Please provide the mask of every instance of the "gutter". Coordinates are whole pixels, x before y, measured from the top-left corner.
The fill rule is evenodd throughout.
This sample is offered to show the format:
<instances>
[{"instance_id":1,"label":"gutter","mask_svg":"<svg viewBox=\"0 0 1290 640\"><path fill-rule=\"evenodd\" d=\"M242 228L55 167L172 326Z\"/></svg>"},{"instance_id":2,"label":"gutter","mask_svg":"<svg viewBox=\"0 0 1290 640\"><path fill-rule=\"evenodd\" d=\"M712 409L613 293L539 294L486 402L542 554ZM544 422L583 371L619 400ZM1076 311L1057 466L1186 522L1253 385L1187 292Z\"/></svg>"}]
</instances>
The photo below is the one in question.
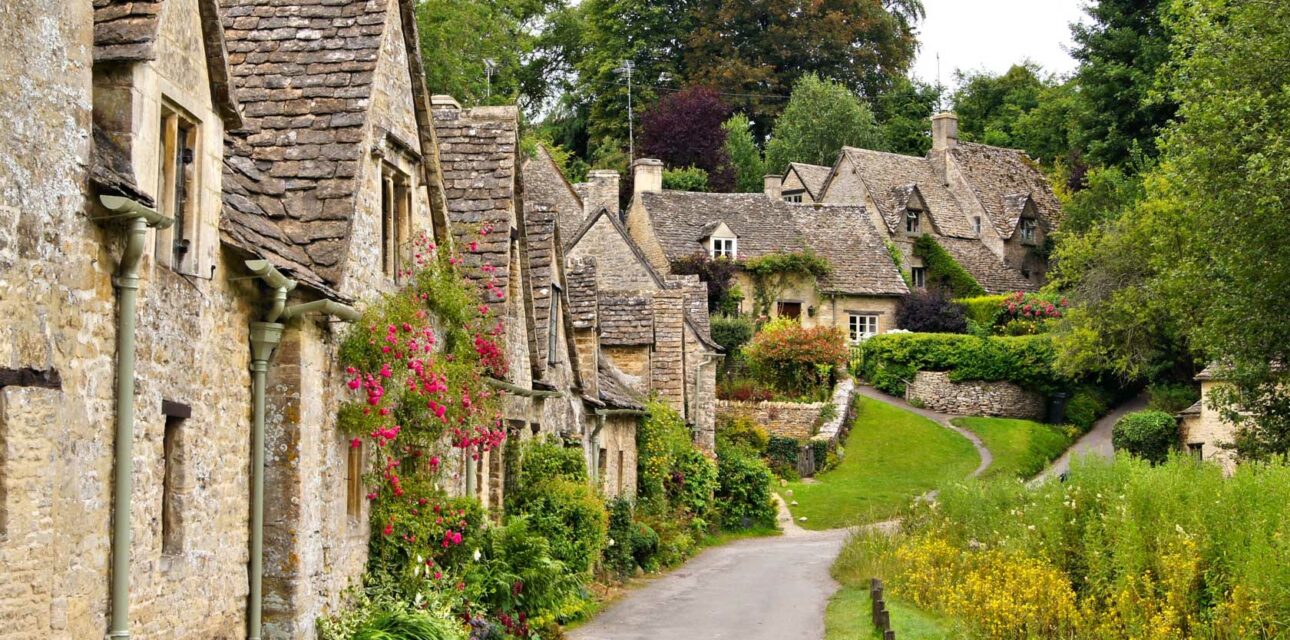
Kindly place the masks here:
<instances>
[{"instance_id":1,"label":"gutter","mask_svg":"<svg viewBox=\"0 0 1290 640\"><path fill-rule=\"evenodd\" d=\"M262 320L250 322L252 393L253 406L251 486L252 494L249 554L249 583L247 625L247 640L260 640L262 628L263 531L265 432L265 400L268 363L280 342L285 326L282 322L312 312L320 312L352 322L360 317L359 312L352 307L329 300L321 300L290 306L286 306L287 294L299 284L282 274L268 260L248 260L244 263L249 271L273 290L273 299Z\"/></svg>"},{"instance_id":2,"label":"gutter","mask_svg":"<svg viewBox=\"0 0 1290 640\"><path fill-rule=\"evenodd\" d=\"M113 214L100 219L122 219L127 221L126 242L117 273L112 279L118 298L117 337L116 421L114 439L114 495L112 513L111 570L112 576L110 592L111 608L109 639L126 639L130 637L129 620L132 483L135 400L135 371L136 351L135 340L137 293L139 286L139 267L144 250L149 228L165 229L175 221L134 200L122 196L100 195L99 202Z\"/></svg>"}]
</instances>

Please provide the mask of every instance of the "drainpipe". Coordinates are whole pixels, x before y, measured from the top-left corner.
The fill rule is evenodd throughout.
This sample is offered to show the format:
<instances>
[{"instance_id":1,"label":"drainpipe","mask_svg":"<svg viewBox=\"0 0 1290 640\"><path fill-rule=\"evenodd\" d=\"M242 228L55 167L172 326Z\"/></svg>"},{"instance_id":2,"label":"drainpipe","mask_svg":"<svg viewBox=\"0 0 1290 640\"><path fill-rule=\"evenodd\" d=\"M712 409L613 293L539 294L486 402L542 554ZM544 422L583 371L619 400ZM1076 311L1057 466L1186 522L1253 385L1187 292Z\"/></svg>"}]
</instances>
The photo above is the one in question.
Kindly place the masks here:
<instances>
[{"instance_id":1,"label":"drainpipe","mask_svg":"<svg viewBox=\"0 0 1290 640\"><path fill-rule=\"evenodd\" d=\"M285 276L266 260L248 260L245 264L254 276L262 280L274 291L272 303L265 313L264 320L250 323L251 362L253 404L252 447L252 493L248 612L247 619L249 640L261 640L262 622L263 531L265 431L264 420L267 370L269 361L280 342L285 321L314 312L332 315L351 323L361 316L354 308L329 300L321 300L290 306L286 306L287 294L297 286L297 282Z\"/></svg>"},{"instance_id":2,"label":"drainpipe","mask_svg":"<svg viewBox=\"0 0 1290 640\"><path fill-rule=\"evenodd\" d=\"M104 217L127 220L127 237L118 272L112 280L118 292L116 414L112 552L111 613L109 639L129 639L129 600L131 529L131 514L134 422L136 301L139 284L139 266L144 250L149 228L161 229L173 225L173 220L133 200L121 196L101 195L99 201L113 215Z\"/></svg>"}]
</instances>

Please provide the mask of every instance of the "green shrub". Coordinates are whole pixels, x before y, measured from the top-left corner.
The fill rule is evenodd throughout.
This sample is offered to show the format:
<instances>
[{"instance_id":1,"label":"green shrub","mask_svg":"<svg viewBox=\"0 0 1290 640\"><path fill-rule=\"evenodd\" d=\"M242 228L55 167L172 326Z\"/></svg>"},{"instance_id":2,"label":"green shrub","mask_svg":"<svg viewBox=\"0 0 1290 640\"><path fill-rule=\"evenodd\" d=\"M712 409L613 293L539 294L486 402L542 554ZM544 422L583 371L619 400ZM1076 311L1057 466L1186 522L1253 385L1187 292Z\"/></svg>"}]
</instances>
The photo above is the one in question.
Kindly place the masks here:
<instances>
[{"instance_id":1,"label":"green shrub","mask_svg":"<svg viewBox=\"0 0 1290 640\"><path fill-rule=\"evenodd\" d=\"M1174 415L1186 409L1196 402L1200 397L1199 391L1194 385L1184 384L1157 383L1147 386L1147 392L1150 409L1161 411L1169 414Z\"/></svg>"},{"instance_id":2,"label":"green shrub","mask_svg":"<svg viewBox=\"0 0 1290 640\"><path fill-rule=\"evenodd\" d=\"M770 437L765 429L750 418L745 416L736 416L718 423L716 435L719 447L724 445L745 447L758 455L764 454Z\"/></svg>"},{"instance_id":3,"label":"green shrub","mask_svg":"<svg viewBox=\"0 0 1290 640\"><path fill-rule=\"evenodd\" d=\"M607 505L608 519L608 541L602 559L602 566L617 577L625 577L631 575L637 566L632 545L633 529L635 524L633 503L623 496L610 500Z\"/></svg>"},{"instance_id":4,"label":"green shrub","mask_svg":"<svg viewBox=\"0 0 1290 640\"><path fill-rule=\"evenodd\" d=\"M702 520L695 525L699 529L706 529L711 521L716 509L715 496L717 488L717 464L702 452L694 448L689 448L677 456L668 485L669 502L683 513L696 521Z\"/></svg>"},{"instance_id":5,"label":"green shrub","mask_svg":"<svg viewBox=\"0 0 1290 640\"><path fill-rule=\"evenodd\" d=\"M925 269L926 283L927 287L945 290L955 297L968 297L985 295L985 290L972 275L954 260L932 236L925 234L916 239L913 246L913 255L922 258Z\"/></svg>"},{"instance_id":6,"label":"green shrub","mask_svg":"<svg viewBox=\"0 0 1290 640\"><path fill-rule=\"evenodd\" d=\"M807 396L828 388L834 368L846 362L849 354L845 337L839 328L821 326L808 329L791 320L776 320L763 327L744 350L750 370L757 379L774 386L780 391L791 396Z\"/></svg>"},{"instance_id":7,"label":"green shrub","mask_svg":"<svg viewBox=\"0 0 1290 640\"><path fill-rule=\"evenodd\" d=\"M403 610L384 613L373 618L354 632L350 640L464 640L466 635L459 624L450 618L435 615L426 611L414 610Z\"/></svg>"},{"instance_id":8,"label":"green shrub","mask_svg":"<svg viewBox=\"0 0 1290 640\"><path fill-rule=\"evenodd\" d=\"M783 478L794 480L798 478L797 467L798 459L801 446L801 442L794 438L772 435L768 438L768 442L765 452L766 457L771 468L775 474Z\"/></svg>"},{"instance_id":9,"label":"green shrub","mask_svg":"<svg viewBox=\"0 0 1290 640\"><path fill-rule=\"evenodd\" d=\"M735 354L747 343L752 339L755 329L753 321L745 316L732 316L716 315L710 318L711 333L712 339L728 354Z\"/></svg>"},{"instance_id":10,"label":"green shrub","mask_svg":"<svg viewBox=\"0 0 1290 640\"><path fill-rule=\"evenodd\" d=\"M1147 410L1127 414L1113 426L1112 442L1115 450L1122 450L1151 462L1158 464L1166 460L1170 451L1176 448L1178 440L1178 428L1175 418L1170 414L1153 410Z\"/></svg>"},{"instance_id":11,"label":"green shrub","mask_svg":"<svg viewBox=\"0 0 1290 640\"><path fill-rule=\"evenodd\" d=\"M1110 393L1096 386L1090 385L1084 385L1075 389L1067 403L1065 417L1066 422L1077 427L1080 432L1087 432L1092 428L1095 422L1109 411L1110 405L1113 400Z\"/></svg>"},{"instance_id":12,"label":"green shrub","mask_svg":"<svg viewBox=\"0 0 1290 640\"><path fill-rule=\"evenodd\" d=\"M661 401L654 400L646 404L647 415L637 428L637 459L638 473L637 494L648 510L661 511L668 508L666 485L674 469L675 464L681 453L693 449L689 430L681 416L673 409Z\"/></svg>"},{"instance_id":13,"label":"green shrub","mask_svg":"<svg viewBox=\"0 0 1290 640\"><path fill-rule=\"evenodd\" d=\"M599 557L607 536L607 516L603 502L591 487L584 481L556 478L542 481L530 487L526 487L511 501L510 512L527 516L530 528L550 541L552 557L562 562L574 573L588 572Z\"/></svg>"},{"instance_id":14,"label":"green shrub","mask_svg":"<svg viewBox=\"0 0 1290 640\"><path fill-rule=\"evenodd\" d=\"M989 295L961 298L956 301L964 307L966 316L969 321L988 329L993 328L1000 314L1002 305L1010 297L1007 293L999 295Z\"/></svg>"},{"instance_id":15,"label":"green shrub","mask_svg":"<svg viewBox=\"0 0 1290 640\"><path fill-rule=\"evenodd\" d=\"M521 449L521 468L518 488L522 491L524 487L537 484L542 481L559 478L576 481L587 481L588 477L582 449L564 446L562 442L554 438L543 438L525 442Z\"/></svg>"},{"instance_id":16,"label":"green shrub","mask_svg":"<svg viewBox=\"0 0 1290 640\"><path fill-rule=\"evenodd\" d=\"M742 447L722 447L718 454L718 485L716 496L721 508L721 525L728 530L775 526L776 511L771 495L772 474L766 463Z\"/></svg>"},{"instance_id":17,"label":"green shrub","mask_svg":"<svg viewBox=\"0 0 1290 640\"><path fill-rule=\"evenodd\" d=\"M695 552L697 545L695 532L690 521L670 514L647 513L640 515L642 529L640 530L641 542L655 541L651 549L652 553L641 553L637 557L639 563L646 571L655 571L661 568L674 566L686 560Z\"/></svg>"},{"instance_id":18,"label":"green shrub","mask_svg":"<svg viewBox=\"0 0 1290 640\"><path fill-rule=\"evenodd\" d=\"M877 388L894 395L903 395L906 381L912 379L916 371L948 371L952 381L982 380L989 381L1007 381L1032 390L1047 393L1059 388L1063 382L1053 368L1054 351L1052 341L1046 336L989 337L949 334L888 333L872 337L862 344L863 356L858 374Z\"/></svg>"},{"instance_id":19,"label":"green shrub","mask_svg":"<svg viewBox=\"0 0 1290 640\"><path fill-rule=\"evenodd\" d=\"M524 615L531 623L541 625L567 618L584 607L580 576L553 556L552 541L533 527L529 517L510 517L504 526L493 528L480 548L480 561L472 564L466 582L471 585L473 599L486 605L489 611L508 615L504 621Z\"/></svg>"},{"instance_id":20,"label":"green shrub","mask_svg":"<svg viewBox=\"0 0 1290 640\"><path fill-rule=\"evenodd\" d=\"M689 166L685 167L665 169L662 178L664 189L678 191L705 192L709 190L709 177L707 171L698 167Z\"/></svg>"}]
</instances>

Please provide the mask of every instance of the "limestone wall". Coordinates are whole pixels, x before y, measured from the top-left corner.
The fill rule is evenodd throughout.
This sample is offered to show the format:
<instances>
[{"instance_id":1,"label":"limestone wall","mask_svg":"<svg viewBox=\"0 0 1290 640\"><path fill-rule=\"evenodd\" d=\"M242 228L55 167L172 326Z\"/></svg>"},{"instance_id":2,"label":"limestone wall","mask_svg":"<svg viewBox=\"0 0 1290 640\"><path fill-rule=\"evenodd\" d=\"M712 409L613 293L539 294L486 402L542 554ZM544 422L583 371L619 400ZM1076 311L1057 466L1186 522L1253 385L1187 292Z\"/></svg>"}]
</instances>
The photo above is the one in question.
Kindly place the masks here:
<instances>
[{"instance_id":1,"label":"limestone wall","mask_svg":"<svg viewBox=\"0 0 1290 640\"><path fill-rule=\"evenodd\" d=\"M1180 423L1180 444L1185 452L1191 452L1193 447L1199 447L1201 460L1217 462L1229 474L1234 471L1236 462L1234 450L1224 447L1234 442L1236 427L1233 423L1222 418L1219 412L1207 406L1213 389L1222 382L1208 380L1202 381L1201 390L1202 394L1200 414L1187 416Z\"/></svg>"},{"instance_id":2,"label":"limestone wall","mask_svg":"<svg viewBox=\"0 0 1290 640\"><path fill-rule=\"evenodd\" d=\"M1000 381L974 381L952 382L948 372L919 371L907 386L906 399L932 410L955 415L998 416L1029 419L1042 419L1045 413L1045 400L1042 394L1026 390L1012 383Z\"/></svg>"},{"instance_id":3,"label":"limestone wall","mask_svg":"<svg viewBox=\"0 0 1290 640\"><path fill-rule=\"evenodd\" d=\"M772 435L802 439L810 438L815 435L817 423L821 412L828 403L755 402L744 402L724 400L716 400L716 416L718 420L746 417L763 427Z\"/></svg>"},{"instance_id":4,"label":"limestone wall","mask_svg":"<svg viewBox=\"0 0 1290 640\"><path fill-rule=\"evenodd\" d=\"M607 497L631 497L635 495L637 479L637 452L635 439L638 417L616 415L606 417L604 427L600 435L600 468L598 472L602 489Z\"/></svg>"}]
</instances>

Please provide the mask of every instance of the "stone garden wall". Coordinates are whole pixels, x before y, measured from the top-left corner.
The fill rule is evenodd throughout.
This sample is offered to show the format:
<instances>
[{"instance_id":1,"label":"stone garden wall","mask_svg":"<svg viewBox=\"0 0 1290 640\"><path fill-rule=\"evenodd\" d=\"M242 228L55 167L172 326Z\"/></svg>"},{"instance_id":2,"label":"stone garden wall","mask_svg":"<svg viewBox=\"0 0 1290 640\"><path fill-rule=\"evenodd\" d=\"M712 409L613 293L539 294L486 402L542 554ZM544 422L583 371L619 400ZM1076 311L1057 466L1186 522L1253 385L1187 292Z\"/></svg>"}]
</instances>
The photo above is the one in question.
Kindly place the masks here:
<instances>
[{"instance_id":1,"label":"stone garden wall","mask_svg":"<svg viewBox=\"0 0 1290 640\"><path fill-rule=\"evenodd\" d=\"M999 381L974 381L952 382L947 372L919 371L907 386L906 400L932 410L955 415L979 415L1034 419L1043 419L1046 403L1042 394L1026 390L1012 383Z\"/></svg>"},{"instance_id":2,"label":"stone garden wall","mask_svg":"<svg viewBox=\"0 0 1290 640\"><path fill-rule=\"evenodd\" d=\"M771 435L803 439L811 438L815 433L815 428L821 412L828 403L800 403L768 401L764 402L749 402L717 400L717 417L718 421L739 417L746 417L765 429Z\"/></svg>"}]
</instances>

